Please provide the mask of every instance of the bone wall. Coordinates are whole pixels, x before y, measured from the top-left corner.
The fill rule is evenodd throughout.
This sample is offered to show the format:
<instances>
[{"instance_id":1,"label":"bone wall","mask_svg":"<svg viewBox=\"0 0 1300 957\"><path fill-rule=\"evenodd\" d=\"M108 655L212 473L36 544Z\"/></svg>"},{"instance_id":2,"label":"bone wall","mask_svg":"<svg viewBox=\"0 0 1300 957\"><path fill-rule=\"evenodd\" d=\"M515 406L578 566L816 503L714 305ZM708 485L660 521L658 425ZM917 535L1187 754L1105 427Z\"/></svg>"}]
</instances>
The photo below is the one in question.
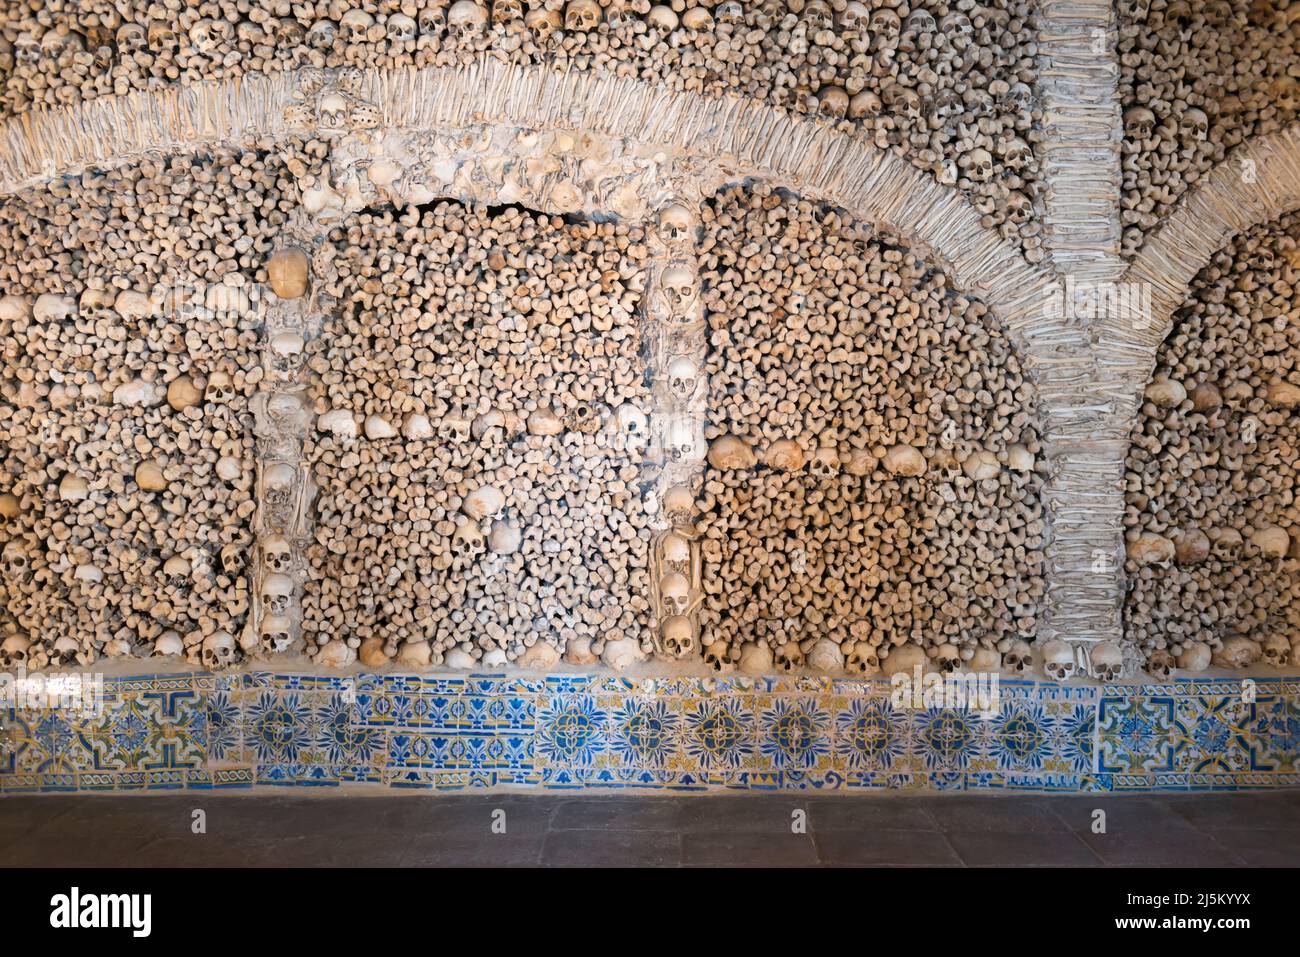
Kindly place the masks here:
<instances>
[{"instance_id":1,"label":"bone wall","mask_svg":"<svg viewBox=\"0 0 1300 957\"><path fill-rule=\"evenodd\" d=\"M304 625L309 643L342 635L368 651L369 665L397 656L406 665L553 664L561 657L587 664L625 637L638 647L648 628L648 527L640 499L649 393L645 384L638 319L646 245L642 231L622 224L571 222L517 209L483 210L442 203L396 217L390 212L366 213L336 232L339 314L328 321L309 356L317 423L305 450L319 487L317 524L304 599Z\"/></svg>"},{"instance_id":2,"label":"bone wall","mask_svg":"<svg viewBox=\"0 0 1300 957\"><path fill-rule=\"evenodd\" d=\"M946 3L738 0L653 6L646 0L549 0L545 3L426 0L376 8L345 0L291 4L173 4L79 0L54 9L19 9L0 29L0 104L11 115L40 106L63 106L150 86L317 66L395 67L462 64L484 55L514 62L551 63L557 70L632 75L679 90L764 99L792 112L821 115L883 148L891 147L947 184L965 189L989 222L1022 242L1032 262L1041 258L1040 236L1029 215L1038 202L1036 14L1029 0L1001 0L980 6Z\"/></svg>"},{"instance_id":3,"label":"bone wall","mask_svg":"<svg viewBox=\"0 0 1300 957\"><path fill-rule=\"evenodd\" d=\"M942 276L894 240L815 204L761 187L726 191L705 207L702 269L711 344L708 366L710 462L701 499L706 659L720 666L739 661L747 669L816 667L874 671L884 659L913 662L920 651L948 668L981 655L979 665L998 661L1004 651L1012 668L1028 666L1042 580L1042 477L1035 394L1004 334L980 302L954 294Z\"/></svg>"},{"instance_id":4,"label":"bone wall","mask_svg":"<svg viewBox=\"0 0 1300 957\"><path fill-rule=\"evenodd\" d=\"M1296 510L1297 452L1300 436L1293 412L1300 403L1300 336L1293 319L1300 311L1300 214L1292 214L1239 235L1202 270L1162 347L1132 439L1126 474L1126 533L1130 587L1125 610L1127 636L1143 650L1150 672L1165 676L1173 666L1197 672L1211 663L1238 668L1261 661L1280 666L1289 663L1295 630L1300 513Z\"/></svg>"},{"instance_id":5,"label":"bone wall","mask_svg":"<svg viewBox=\"0 0 1300 957\"><path fill-rule=\"evenodd\" d=\"M258 253L285 206L279 163L253 151L179 159L70 180L9 199L0 218L0 247L24 250L0 263L0 338L5 344L0 386L0 533L7 572L0 584L0 620L8 658L20 653L33 662L60 660L86 664L105 656L182 654L196 664L206 656L229 656L248 609L246 561L253 501L253 451L247 403L258 379L256 292Z\"/></svg>"},{"instance_id":6,"label":"bone wall","mask_svg":"<svg viewBox=\"0 0 1300 957\"><path fill-rule=\"evenodd\" d=\"M1295 77L1293 64L1300 53L1300 7L1281 3L1224 0L1202 3L1179 0L1124 0L1118 4L1120 87L1124 99L1123 192L1123 252L1130 256L1140 248L1148 232L1164 217L1188 188L1196 184L1235 147L1253 137L1276 132L1300 117L1300 78Z\"/></svg>"}]
</instances>

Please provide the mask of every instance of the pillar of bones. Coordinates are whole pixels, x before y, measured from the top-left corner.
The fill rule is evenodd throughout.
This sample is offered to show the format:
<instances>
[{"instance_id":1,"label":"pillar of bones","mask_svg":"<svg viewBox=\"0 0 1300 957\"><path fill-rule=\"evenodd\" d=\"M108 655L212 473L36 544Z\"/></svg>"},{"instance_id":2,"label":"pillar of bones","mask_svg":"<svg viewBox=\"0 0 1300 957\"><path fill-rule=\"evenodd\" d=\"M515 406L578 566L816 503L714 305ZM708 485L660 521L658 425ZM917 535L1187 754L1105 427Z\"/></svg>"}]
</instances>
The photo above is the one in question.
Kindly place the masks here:
<instances>
[{"instance_id":1,"label":"pillar of bones","mask_svg":"<svg viewBox=\"0 0 1300 957\"><path fill-rule=\"evenodd\" d=\"M0 663L91 665L103 658L181 657L208 669L309 656L325 667L549 667L556 664L869 673L922 665L1103 679L1287 663L1294 638L1290 420L1300 382L1291 327L1300 186L1295 65L1300 9L1293 3L1061 0L905 4L882 0L629 3L622 0L278 4L253 12L220 5L82 0L58 11L16 10L0 27L0 329L5 339L0 381ZM1106 289L1127 290L1150 309L1112 308Z\"/></svg>"}]
</instances>

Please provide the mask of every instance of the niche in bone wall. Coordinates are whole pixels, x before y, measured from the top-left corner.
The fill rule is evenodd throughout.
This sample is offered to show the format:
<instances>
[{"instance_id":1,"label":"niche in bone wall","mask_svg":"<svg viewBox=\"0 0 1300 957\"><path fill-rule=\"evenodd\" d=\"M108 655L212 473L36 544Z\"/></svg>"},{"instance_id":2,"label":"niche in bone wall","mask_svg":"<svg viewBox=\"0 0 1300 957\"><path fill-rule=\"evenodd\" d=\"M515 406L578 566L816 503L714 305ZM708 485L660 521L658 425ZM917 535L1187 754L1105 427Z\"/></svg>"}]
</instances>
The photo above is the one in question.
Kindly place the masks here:
<instances>
[{"instance_id":1,"label":"niche in bone wall","mask_svg":"<svg viewBox=\"0 0 1300 957\"><path fill-rule=\"evenodd\" d=\"M1149 672L1162 678L1174 670L1197 672L1209 667L1285 666L1300 650L1294 643L1300 618L1300 519L1295 492L1300 475L1297 451L1300 446L1300 326L1300 214L1293 213L1239 235L1200 272L1161 347L1132 438L1126 469L1127 598L1125 608L1126 635L1144 654Z\"/></svg>"},{"instance_id":2,"label":"niche in bone wall","mask_svg":"<svg viewBox=\"0 0 1300 957\"><path fill-rule=\"evenodd\" d=\"M232 664L248 608L247 561L254 501L254 459L249 403L260 373L256 270L288 202L281 192L283 169L257 152L237 152L161 161L59 181L6 200L0 217L0 248L22 251L0 261L0 340L4 347L0 386L0 625L5 665L90 664L105 657L182 657L197 665Z\"/></svg>"},{"instance_id":3,"label":"niche in bone wall","mask_svg":"<svg viewBox=\"0 0 1300 957\"><path fill-rule=\"evenodd\" d=\"M1023 243L1028 258L1041 259L1040 237L1029 211L1038 204L1037 128L1042 117L1033 92L1038 72L1036 10L1032 0L996 0L979 6L948 2L731 0L691 7L626 0L533 3L424 0L397 8L310 0L252 14L243 6L187 3L164 8L155 3L75 0L54 13L22 5L6 20L0 44L0 107L10 115L154 87L310 67L392 68L465 66L486 56L551 65L558 71L633 75L671 89L713 97L729 95L763 99L794 114L814 116L900 153L947 184L960 185L990 221Z\"/></svg>"},{"instance_id":4,"label":"niche in bone wall","mask_svg":"<svg viewBox=\"0 0 1300 957\"><path fill-rule=\"evenodd\" d=\"M1300 51L1300 6L1268 0L1123 0L1118 4L1120 84L1124 115L1122 224L1124 254L1131 256L1182 195L1223 160L1233 148L1253 137L1276 132L1300 118L1300 80L1293 68ZM1243 176L1255 175L1249 169L1241 170Z\"/></svg>"},{"instance_id":5,"label":"niche in bone wall","mask_svg":"<svg viewBox=\"0 0 1300 957\"><path fill-rule=\"evenodd\" d=\"M624 224L570 221L516 208L475 209L448 202L397 213L366 211L335 232L338 309L308 346L314 423L304 450L318 488L316 536L308 549L303 626L310 647L341 637L354 644L367 666L395 659L405 667L521 664L530 667L592 663L612 647L637 656L649 630L649 523L642 497L648 403L638 314L647 249L642 231Z\"/></svg>"},{"instance_id":6,"label":"niche in bone wall","mask_svg":"<svg viewBox=\"0 0 1300 957\"><path fill-rule=\"evenodd\" d=\"M704 206L701 272L708 322L708 466L700 499L704 597L701 614L705 659L717 668L847 670L864 673L930 661L939 668L1028 668L1043 580L1042 455L1034 392L1008 339L982 304L951 289L944 276L897 241L824 206L759 186L729 188Z\"/></svg>"}]
</instances>

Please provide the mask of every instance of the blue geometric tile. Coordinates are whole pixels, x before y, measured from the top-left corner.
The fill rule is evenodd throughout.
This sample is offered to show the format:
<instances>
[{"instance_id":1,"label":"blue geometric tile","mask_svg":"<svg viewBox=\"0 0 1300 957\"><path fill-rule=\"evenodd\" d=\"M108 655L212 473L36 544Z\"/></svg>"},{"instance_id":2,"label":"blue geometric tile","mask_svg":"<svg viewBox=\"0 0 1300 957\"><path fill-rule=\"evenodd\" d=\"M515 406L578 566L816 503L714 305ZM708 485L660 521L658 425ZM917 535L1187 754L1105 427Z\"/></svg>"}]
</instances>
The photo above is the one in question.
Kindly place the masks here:
<instances>
[{"instance_id":1,"label":"blue geometric tile","mask_svg":"<svg viewBox=\"0 0 1300 957\"><path fill-rule=\"evenodd\" d=\"M315 786L362 783L447 790L504 785L692 791L706 789L797 791L896 788L1061 791L1235 790L1300 786L1300 680L1185 679L1162 685L1065 687L1020 680L1000 683L997 711L986 716L964 707L895 708L887 680L733 675L630 679L618 676L556 675L538 678L491 674L463 676L381 675L331 676L256 672L237 675L150 675L106 679L100 713L4 710L6 750L0 751L0 792L203 790L254 785Z\"/></svg>"}]
</instances>

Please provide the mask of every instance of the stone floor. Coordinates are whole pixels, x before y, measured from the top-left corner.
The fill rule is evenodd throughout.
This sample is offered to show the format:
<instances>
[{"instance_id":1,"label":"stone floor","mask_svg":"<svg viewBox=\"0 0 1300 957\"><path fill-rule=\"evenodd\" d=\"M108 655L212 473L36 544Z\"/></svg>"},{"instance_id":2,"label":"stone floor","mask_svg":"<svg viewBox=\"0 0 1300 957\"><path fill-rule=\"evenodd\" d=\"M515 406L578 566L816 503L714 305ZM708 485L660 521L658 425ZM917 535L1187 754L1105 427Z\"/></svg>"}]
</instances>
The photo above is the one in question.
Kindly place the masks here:
<instances>
[{"instance_id":1,"label":"stone floor","mask_svg":"<svg viewBox=\"0 0 1300 957\"><path fill-rule=\"evenodd\" d=\"M288 795L274 793L10 797L0 799L0 866L75 866L630 865L1175 866L1300 866L1300 793L1113 796L858 795L841 797L786 795L653 797L496 794L466 795ZM206 834L191 833L196 810L206 816ZM1092 832L1096 810L1105 811L1105 834ZM804 833L793 833L798 811L807 820Z\"/></svg>"}]
</instances>

